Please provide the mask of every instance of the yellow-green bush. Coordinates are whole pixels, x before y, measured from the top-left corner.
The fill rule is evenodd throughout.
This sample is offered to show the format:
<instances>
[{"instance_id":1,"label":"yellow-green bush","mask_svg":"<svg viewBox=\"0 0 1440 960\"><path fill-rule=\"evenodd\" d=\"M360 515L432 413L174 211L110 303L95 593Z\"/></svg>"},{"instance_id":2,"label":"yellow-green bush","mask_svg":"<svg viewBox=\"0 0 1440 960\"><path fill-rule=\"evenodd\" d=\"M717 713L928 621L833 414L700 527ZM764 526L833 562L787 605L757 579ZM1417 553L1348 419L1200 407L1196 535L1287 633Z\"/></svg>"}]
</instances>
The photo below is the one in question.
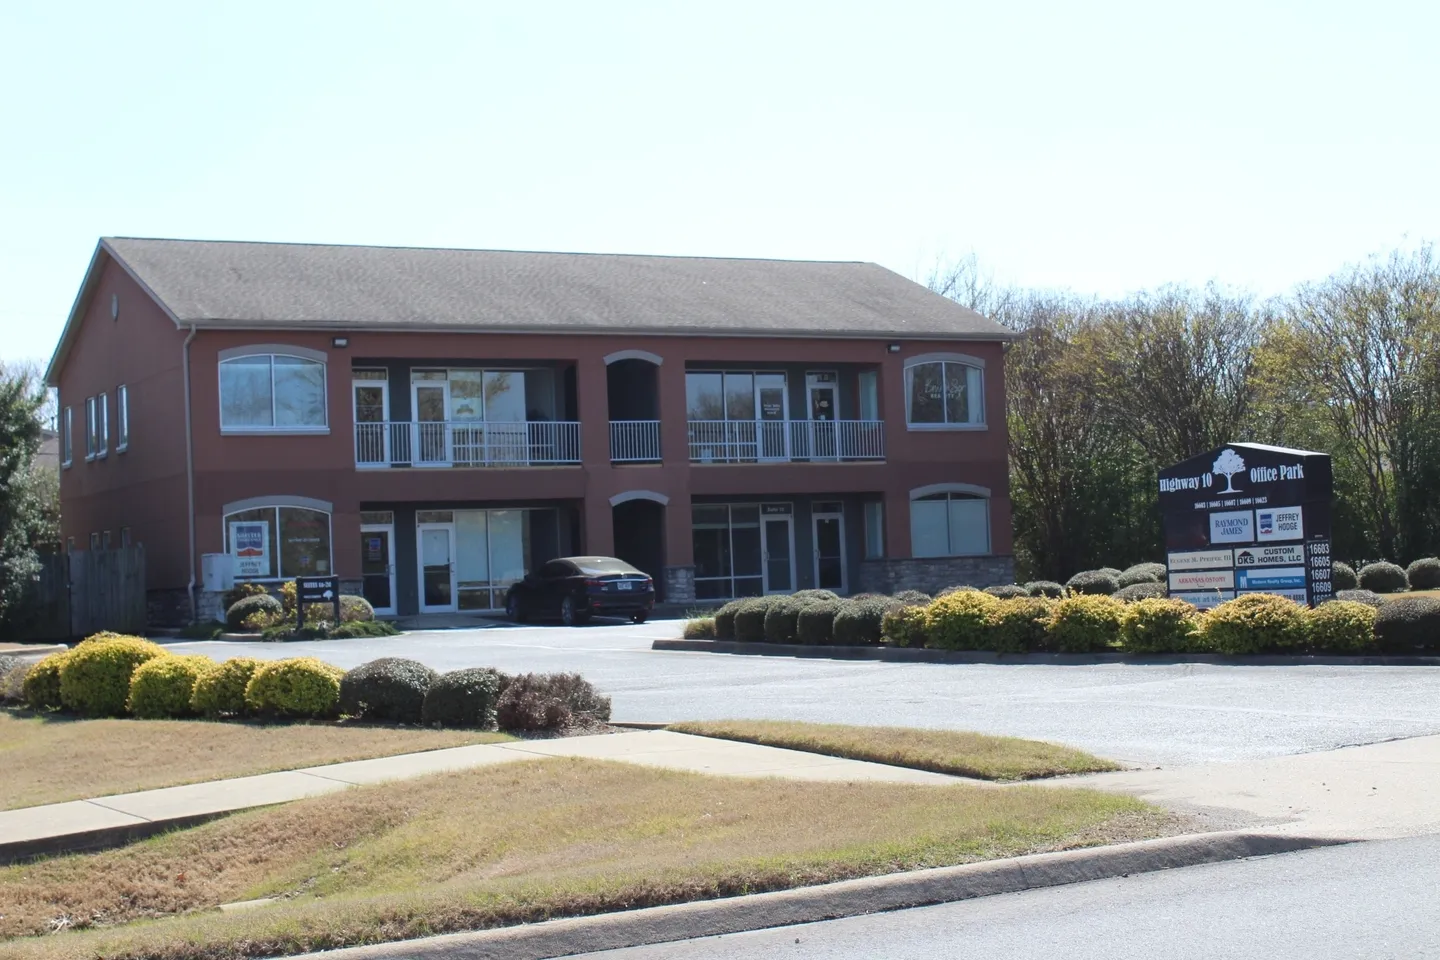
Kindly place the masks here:
<instances>
[{"instance_id":1,"label":"yellow-green bush","mask_svg":"<svg viewBox=\"0 0 1440 960\"><path fill-rule=\"evenodd\" d=\"M1376 650L1374 627L1377 609L1367 604L1350 601L1333 600L1305 612L1304 632L1309 646L1317 652L1362 653Z\"/></svg>"},{"instance_id":2,"label":"yellow-green bush","mask_svg":"<svg viewBox=\"0 0 1440 960\"><path fill-rule=\"evenodd\" d=\"M86 639L69 652L60 669L60 691L62 706L89 716L118 716L124 713L129 695L132 673L144 662L167 655L164 648L142 638L115 634L106 632Z\"/></svg>"},{"instance_id":3,"label":"yellow-green bush","mask_svg":"<svg viewBox=\"0 0 1440 960\"><path fill-rule=\"evenodd\" d=\"M1024 653L1044 649L1048 624L1055 601L1042 597L1033 597L1027 596L1002 599L989 614L988 648L1001 653Z\"/></svg>"},{"instance_id":4,"label":"yellow-green bush","mask_svg":"<svg viewBox=\"0 0 1440 960\"><path fill-rule=\"evenodd\" d=\"M936 649L959 650L982 650L988 648L989 617L1001 601L978 590L966 589L949 593L934 600L925 609L925 625L926 645Z\"/></svg>"},{"instance_id":5,"label":"yellow-green bush","mask_svg":"<svg viewBox=\"0 0 1440 960\"><path fill-rule=\"evenodd\" d=\"M1289 649L1304 642L1305 608L1287 598L1268 594L1247 594L1225 602L1207 612L1201 621L1200 638L1206 647L1222 654L1239 655L1255 654Z\"/></svg>"},{"instance_id":6,"label":"yellow-green bush","mask_svg":"<svg viewBox=\"0 0 1440 960\"><path fill-rule=\"evenodd\" d=\"M1079 653L1107 650L1118 638L1125 607L1123 602L1102 594L1073 594L1055 602L1048 625L1046 641L1048 647L1061 652Z\"/></svg>"},{"instance_id":7,"label":"yellow-green bush","mask_svg":"<svg viewBox=\"0 0 1440 960\"><path fill-rule=\"evenodd\" d=\"M265 661L252 658L233 658L218 664L213 663L196 679L191 698L191 707L197 713L210 718L240 715L247 711L245 696L247 686L255 672Z\"/></svg>"},{"instance_id":8,"label":"yellow-green bush","mask_svg":"<svg viewBox=\"0 0 1440 960\"><path fill-rule=\"evenodd\" d=\"M926 607L921 605L908 605L888 610L882 620L882 643L899 647L924 647L925 640Z\"/></svg>"},{"instance_id":9,"label":"yellow-green bush","mask_svg":"<svg viewBox=\"0 0 1440 960\"><path fill-rule=\"evenodd\" d=\"M1140 654L1185 652L1193 648L1193 639L1199 628L1200 613L1194 606L1183 600L1164 598L1147 598L1128 604L1125 610L1120 630L1120 645L1123 652Z\"/></svg>"},{"instance_id":10,"label":"yellow-green bush","mask_svg":"<svg viewBox=\"0 0 1440 960\"><path fill-rule=\"evenodd\" d=\"M343 670L314 658L291 658L264 663L255 671L246 687L245 698L247 706L254 711L296 717L324 717L333 715L337 711Z\"/></svg>"},{"instance_id":11,"label":"yellow-green bush","mask_svg":"<svg viewBox=\"0 0 1440 960\"><path fill-rule=\"evenodd\" d=\"M137 667L132 675L127 706L130 713L142 719L163 719L190 716L194 712L191 705L193 689L197 679L214 664L209 658L197 655L187 656L166 655L148 661Z\"/></svg>"},{"instance_id":12,"label":"yellow-green bush","mask_svg":"<svg viewBox=\"0 0 1440 960\"><path fill-rule=\"evenodd\" d=\"M58 709L62 705L60 671L71 651L64 651L47 656L34 665L24 677L21 689L23 699L27 706L38 711Z\"/></svg>"},{"instance_id":13,"label":"yellow-green bush","mask_svg":"<svg viewBox=\"0 0 1440 960\"><path fill-rule=\"evenodd\" d=\"M701 617L688 620L683 627L683 638L688 639L715 639L716 626L714 617Z\"/></svg>"}]
</instances>

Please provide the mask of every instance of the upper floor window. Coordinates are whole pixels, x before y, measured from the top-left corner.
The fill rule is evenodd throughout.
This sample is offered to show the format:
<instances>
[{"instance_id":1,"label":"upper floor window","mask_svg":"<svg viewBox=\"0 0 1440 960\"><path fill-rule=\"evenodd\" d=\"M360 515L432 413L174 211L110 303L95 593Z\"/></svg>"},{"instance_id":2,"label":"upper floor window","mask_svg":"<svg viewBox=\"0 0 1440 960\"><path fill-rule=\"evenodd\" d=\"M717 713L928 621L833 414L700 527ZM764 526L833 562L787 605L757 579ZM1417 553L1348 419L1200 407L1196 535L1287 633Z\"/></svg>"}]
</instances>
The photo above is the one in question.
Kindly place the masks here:
<instances>
[{"instance_id":1,"label":"upper floor window","mask_svg":"<svg viewBox=\"0 0 1440 960\"><path fill-rule=\"evenodd\" d=\"M96 457L107 457L110 442L108 394L102 393L96 398L98 419L98 436Z\"/></svg>"},{"instance_id":2,"label":"upper floor window","mask_svg":"<svg viewBox=\"0 0 1440 960\"><path fill-rule=\"evenodd\" d=\"M87 397L85 403L86 435L86 459L91 460L96 456L99 443L99 438L96 399L95 397Z\"/></svg>"},{"instance_id":3,"label":"upper floor window","mask_svg":"<svg viewBox=\"0 0 1440 960\"><path fill-rule=\"evenodd\" d=\"M123 452L128 448L129 430L128 405L128 386L121 385L116 388L117 416L117 441L116 448L117 452Z\"/></svg>"},{"instance_id":4,"label":"upper floor window","mask_svg":"<svg viewBox=\"0 0 1440 960\"><path fill-rule=\"evenodd\" d=\"M322 354L312 351L290 353L248 352L243 351L222 351L220 367L220 417L222 430L240 432L322 432L327 429L326 366Z\"/></svg>"},{"instance_id":5,"label":"upper floor window","mask_svg":"<svg viewBox=\"0 0 1440 960\"><path fill-rule=\"evenodd\" d=\"M906 393L907 421L912 428L964 428L984 425L983 372L981 362L973 358L963 358L959 355L919 356L908 362L906 368Z\"/></svg>"},{"instance_id":6,"label":"upper floor window","mask_svg":"<svg viewBox=\"0 0 1440 960\"><path fill-rule=\"evenodd\" d=\"M67 406L63 409L62 417L61 432L62 466L67 467L71 465L73 458L73 440L72 436L73 418L73 412L71 407Z\"/></svg>"},{"instance_id":7,"label":"upper floor window","mask_svg":"<svg viewBox=\"0 0 1440 960\"><path fill-rule=\"evenodd\" d=\"M987 495L962 489L927 492L923 487L911 501L911 523L912 557L930 557L984 555L990 553L989 500Z\"/></svg>"}]
</instances>

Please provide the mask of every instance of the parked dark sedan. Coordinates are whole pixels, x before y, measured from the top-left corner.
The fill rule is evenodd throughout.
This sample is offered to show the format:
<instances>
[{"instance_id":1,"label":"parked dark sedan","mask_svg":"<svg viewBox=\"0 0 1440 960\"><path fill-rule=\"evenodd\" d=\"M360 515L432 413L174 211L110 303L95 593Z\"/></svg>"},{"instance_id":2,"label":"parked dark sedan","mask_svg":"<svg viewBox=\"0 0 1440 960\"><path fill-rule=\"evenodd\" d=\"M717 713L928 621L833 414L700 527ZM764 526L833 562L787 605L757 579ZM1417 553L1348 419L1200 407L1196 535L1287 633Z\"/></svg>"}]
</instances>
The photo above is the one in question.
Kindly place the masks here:
<instances>
[{"instance_id":1,"label":"parked dark sedan","mask_svg":"<svg viewBox=\"0 0 1440 960\"><path fill-rule=\"evenodd\" d=\"M629 618L636 623L643 623L653 608L655 599L654 583L650 576L620 559L606 557L572 557L551 560L510 588L506 602L507 615L517 623L533 617L558 616L567 626L582 623L597 615Z\"/></svg>"}]
</instances>

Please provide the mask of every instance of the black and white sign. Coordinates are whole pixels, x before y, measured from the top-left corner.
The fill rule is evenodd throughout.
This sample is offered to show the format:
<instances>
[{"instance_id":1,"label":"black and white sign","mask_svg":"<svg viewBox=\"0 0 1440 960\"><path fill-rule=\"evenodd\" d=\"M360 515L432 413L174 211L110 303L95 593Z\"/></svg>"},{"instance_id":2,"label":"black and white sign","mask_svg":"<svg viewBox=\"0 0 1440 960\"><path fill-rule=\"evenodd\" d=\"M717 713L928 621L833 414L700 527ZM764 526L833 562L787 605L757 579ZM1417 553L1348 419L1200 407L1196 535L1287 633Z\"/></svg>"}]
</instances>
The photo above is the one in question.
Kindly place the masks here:
<instances>
[{"instance_id":1,"label":"black and white sign","mask_svg":"<svg viewBox=\"0 0 1440 960\"><path fill-rule=\"evenodd\" d=\"M1228 544L1253 542L1255 538L1254 531L1254 511L1237 511L1215 512L1209 514L1211 544Z\"/></svg>"},{"instance_id":2,"label":"black and white sign","mask_svg":"<svg viewBox=\"0 0 1440 960\"><path fill-rule=\"evenodd\" d=\"M333 607L333 623L338 624L341 620L340 586L338 577L297 577L296 582L296 595L297 627L304 627L306 605L318 603L330 603Z\"/></svg>"},{"instance_id":3,"label":"black and white sign","mask_svg":"<svg viewBox=\"0 0 1440 960\"><path fill-rule=\"evenodd\" d=\"M1167 555L1167 567L1172 572L1230 567L1234 563L1232 550L1203 550L1199 551L1172 552Z\"/></svg>"}]
</instances>

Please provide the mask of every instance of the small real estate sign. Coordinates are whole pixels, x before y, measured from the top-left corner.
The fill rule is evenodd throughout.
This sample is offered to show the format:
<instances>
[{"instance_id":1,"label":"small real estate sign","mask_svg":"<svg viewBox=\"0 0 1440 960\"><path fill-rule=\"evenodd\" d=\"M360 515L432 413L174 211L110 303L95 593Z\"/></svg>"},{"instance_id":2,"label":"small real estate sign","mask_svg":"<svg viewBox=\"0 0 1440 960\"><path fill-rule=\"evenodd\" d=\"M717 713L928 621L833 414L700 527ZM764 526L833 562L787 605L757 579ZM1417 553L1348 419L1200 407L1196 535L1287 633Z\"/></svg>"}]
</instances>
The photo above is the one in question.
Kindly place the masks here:
<instances>
[{"instance_id":1,"label":"small real estate sign","mask_svg":"<svg viewBox=\"0 0 1440 960\"><path fill-rule=\"evenodd\" d=\"M1330 458L1327 454L1246 443L1230 443L1159 472L1159 496L1166 541L1169 594L1207 607L1250 591L1284 595L1311 606L1331 598L1330 504L1333 486Z\"/></svg>"},{"instance_id":2,"label":"small real estate sign","mask_svg":"<svg viewBox=\"0 0 1440 960\"><path fill-rule=\"evenodd\" d=\"M234 575L239 578L269 577L271 573L269 535L269 522L263 521L233 521L229 525L231 553L235 559Z\"/></svg>"}]
</instances>

